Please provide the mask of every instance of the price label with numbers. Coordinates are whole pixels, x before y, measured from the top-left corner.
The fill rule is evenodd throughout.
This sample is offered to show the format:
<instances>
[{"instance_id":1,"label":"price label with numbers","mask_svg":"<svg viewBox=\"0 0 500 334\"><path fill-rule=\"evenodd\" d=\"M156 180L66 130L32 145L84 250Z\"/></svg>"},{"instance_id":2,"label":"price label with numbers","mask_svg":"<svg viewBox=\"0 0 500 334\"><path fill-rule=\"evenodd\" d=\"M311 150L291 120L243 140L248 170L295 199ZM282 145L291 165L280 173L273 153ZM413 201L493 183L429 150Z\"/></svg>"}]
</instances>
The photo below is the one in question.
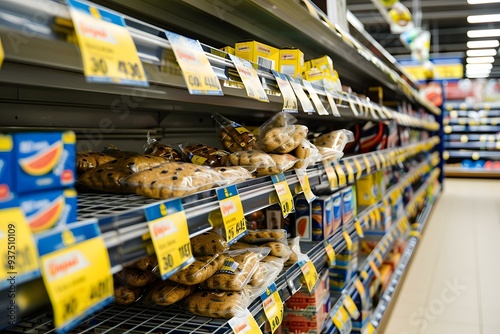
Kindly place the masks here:
<instances>
[{"instance_id":1,"label":"price label with numbers","mask_svg":"<svg viewBox=\"0 0 500 334\"><path fill-rule=\"evenodd\" d=\"M149 86L142 64L140 60L133 40L125 24L124 18L117 13L108 10L85 1L75 0L67 0L69 7L82 57L83 67L87 81L92 82L113 83L126 85L143 86Z\"/></svg>"},{"instance_id":2,"label":"price label with numbers","mask_svg":"<svg viewBox=\"0 0 500 334\"><path fill-rule=\"evenodd\" d=\"M343 305L348 312L352 319L357 319L360 315L360 313L355 303L350 295L346 295L346 296L343 302Z\"/></svg>"},{"instance_id":3,"label":"price label with numbers","mask_svg":"<svg viewBox=\"0 0 500 334\"><path fill-rule=\"evenodd\" d=\"M0 226L0 242L2 246L0 250L1 261L0 280L0 290L5 289L27 281L39 277L40 273L38 258L38 251L33 236L21 208L9 208L0 210L1 223Z\"/></svg>"},{"instance_id":4,"label":"price label with numbers","mask_svg":"<svg viewBox=\"0 0 500 334\"><path fill-rule=\"evenodd\" d=\"M304 90L300 82L300 79L296 79L291 77L288 75L286 75L292 88L300 103L304 112L309 113L314 113L315 111L314 107Z\"/></svg>"},{"instance_id":5,"label":"price label with numbers","mask_svg":"<svg viewBox=\"0 0 500 334\"><path fill-rule=\"evenodd\" d=\"M224 95L218 78L208 60L199 41L182 36L168 31L164 31L170 43L177 61L180 67L187 87L190 94L195 95Z\"/></svg>"},{"instance_id":6,"label":"price label with numbers","mask_svg":"<svg viewBox=\"0 0 500 334\"><path fill-rule=\"evenodd\" d=\"M332 318L332 320L336 328L339 330L340 334L347 334L351 333L352 329L352 322L350 316L342 304Z\"/></svg>"},{"instance_id":7,"label":"price label with numbers","mask_svg":"<svg viewBox=\"0 0 500 334\"><path fill-rule=\"evenodd\" d=\"M175 273L193 262L194 258L192 254L187 220L180 198L160 204L156 204L145 209L146 217L148 221L148 227L158 261L161 277L165 280Z\"/></svg>"},{"instance_id":8,"label":"price label with numbers","mask_svg":"<svg viewBox=\"0 0 500 334\"><path fill-rule=\"evenodd\" d=\"M110 262L106 246L100 234L97 223L93 221L88 224L82 225L65 230L48 234L38 240L38 249L40 257L42 277L52 305L54 316L54 324L57 329L63 332L67 332L85 317L113 301L114 295L113 280L110 268Z\"/></svg>"},{"instance_id":9,"label":"price label with numbers","mask_svg":"<svg viewBox=\"0 0 500 334\"><path fill-rule=\"evenodd\" d=\"M312 261L308 260L306 261L302 260L298 263L303 274L304 279L308 290L309 292L313 292L315 288L319 281L318 273L317 272L316 268L312 262Z\"/></svg>"},{"instance_id":10,"label":"price label with numbers","mask_svg":"<svg viewBox=\"0 0 500 334\"><path fill-rule=\"evenodd\" d=\"M302 81L304 86L305 86L308 91L310 97L319 115L329 115L328 111L326 110L319 97L315 89L310 82L304 79Z\"/></svg>"},{"instance_id":11,"label":"price label with numbers","mask_svg":"<svg viewBox=\"0 0 500 334\"><path fill-rule=\"evenodd\" d=\"M241 316L231 318L228 323L233 330L234 334L262 334L261 330L255 319L249 311L250 310L246 309Z\"/></svg>"},{"instance_id":12,"label":"price label with numbers","mask_svg":"<svg viewBox=\"0 0 500 334\"><path fill-rule=\"evenodd\" d=\"M233 62L244 85L248 96L262 102L270 102L256 71L253 67L249 61L240 58L236 56L230 54L229 56Z\"/></svg>"},{"instance_id":13,"label":"price label with numbers","mask_svg":"<svg viewBox=\"0 0 500 334\"><path fill-rule=\"evenodd\" d=\"M271 176L274 186L280 202L281 210L282 208L283 217L286 218L290 213L295 212L293 197L286 179L284 173L279 174Z\"/></svg>"},{"instance_id":14,"label":"price label with numbers","mask_svg":"<svg viewBox=\"0 0 500 334\"><path fill-rule=\"evenodd\" d=\"M278 291L275 283L272 283L261 296L261 300L263 305L264 312L268 320L271 327L271 331L273 334L281 324L283 319L283 303L280 295Z\"/></svg>"},{"instance_id":15,"label":"price label with numbers","mask_svg":"<svg viewBox=\"0 0 500 334\"><path fill-rule=\"evenodd\" d=\"M298 111L298 103L292 87L285 74L280 73L274 70L271 70L275 78L282 95L283 101L283 105L282 112L297 113Z\"/></svg>"},{"instance_id":16,"label":"price label with numbers","mask_svg":"<svg viewBox=\"0 0 500 334\"><path fill-rule=\"evenodd\" d=\"M334 166L338 179L338 185L341 186L346 185L347 183L347 179L344 171L341 165L337 162L336 163L335 161Z\"/></svg>"},{"instance_id":17,"label":"price label with numbers","mask_svg":"<svg viewBox=\"0 0 500 334\"><path fill-rule=\"evenodd\" d=\"M313 200L317 198L317 196L313 194L310 184L306 169L296 169L295 172L299 181L301 188L308 203L311 203Z\"/></svg>"},{"instance_id":18,"label":"price label with numbers","mask_svg":"<svg viewBox=\"0 0 500 334\"><path fill-rule=\"evenodd\" d=\"M330 162L326 161L323 161L323 165L329 182L330 188L331 189L336 189L338 186L338 181L337 176Z\"/></svg>"},{"instance_id":19,"label":"price label with numbers","mask_svg":"<svg viewBox=\"0 0 500 334\"><path fill-rule=\"evenodd\" d=\"M226 234L226 239L229 244L236 242L240 238L244 236L247 232L247 227L242 204L236 185L230 185L232 186L216 189L218 199Z\"/></svg>"},{"instance_id":20,"label":"price label with numbers","mask_svg":"<svg viewBox=\"0 0 500 334\"><path fill-rule=\"evenodd\" d=\"M325 251L328 259L328 263L329 267L334 267L336 263L336 256L335 251L331 244L326 240L324 240Z\"/></svg>"}]
</instances>

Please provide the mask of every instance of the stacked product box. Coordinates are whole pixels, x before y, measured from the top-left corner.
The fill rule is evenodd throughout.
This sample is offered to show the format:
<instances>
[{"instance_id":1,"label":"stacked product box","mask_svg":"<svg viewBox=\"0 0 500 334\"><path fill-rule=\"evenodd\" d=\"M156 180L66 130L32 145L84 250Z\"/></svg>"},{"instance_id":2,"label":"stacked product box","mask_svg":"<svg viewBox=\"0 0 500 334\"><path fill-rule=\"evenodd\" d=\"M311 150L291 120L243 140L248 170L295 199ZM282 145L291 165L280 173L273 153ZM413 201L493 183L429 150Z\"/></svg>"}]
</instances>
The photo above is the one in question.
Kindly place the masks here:
<instances>
[{"instance_id":1,"label":"stacked product box","mask_svg":"<svg viewBox=\"0 0 500 334\"><path fill-rule=\"evenodd\" d=\"M32 232L40 232L57 226L71 223L76 221L76 215L77 203L76 192L73 188L75 181L75 166L76 162L75 141L75 134L71 132L49 132L45 133L17 133L1 136L0 161L0 208L20 207L24 214Z\"/></svg>"},{"instance_id":2,"label":"stacked product box","mask_svg":"<svg viewBox=\"0 0 500 334\"><path fill-rule=\"evenodd\" d=\"M326 196L320 196L310 203L308 203L304 196L301 195L296 197L295 202L295 206L296 210L295 215L295 227L294 229L296 236L300 236L302 241L320 241L326 239L334 233L340 225L339 214L340 211L335 212L334 203L334 196L330 195ZM336 215L338 219L334 219Z\"/></svg>"},{"instance_id":3,"label":"stacked product box","mask_svg":"<svg viewBox=\"0 0 500 334\"><path fill-rule=\"evenodd\" d=\"M374 204L381 199L383 194L384 190L382 186L383 182L383 176L382 171L378 171L378 172L371 174L356 181L356 188L357 202L358 206L368 207Z\"/></svg>"},{"instance_id":4,"label":"stacked product box","mask_svg":"<svg viewBox=\"0 0 500 334\"><path fill-rule=\"evenodd\" d=\"M337 254L336 259L336 263L335 267L331 268L329 273L330 281L330 291L342 291L346 286L350 280L354 275L358 265L358 261L359 237L352 237L352 244L347 247L342 251Z\"/></svg>"},{"instance_id":5,"label":"stacked product box","mask_svg":"<svg viewBox=\"0 0 500 334\"><path fill-rule=\"evenodd\" d=\"M304 287L292 296L285 304L284 314L282 326L285 333L303 333L320 334L324 323L328 318L330 311L330 301L329 284L328 269L325 269L319 273L319 282L315 290L311 293Z\"/></svg>"}]
</instances>

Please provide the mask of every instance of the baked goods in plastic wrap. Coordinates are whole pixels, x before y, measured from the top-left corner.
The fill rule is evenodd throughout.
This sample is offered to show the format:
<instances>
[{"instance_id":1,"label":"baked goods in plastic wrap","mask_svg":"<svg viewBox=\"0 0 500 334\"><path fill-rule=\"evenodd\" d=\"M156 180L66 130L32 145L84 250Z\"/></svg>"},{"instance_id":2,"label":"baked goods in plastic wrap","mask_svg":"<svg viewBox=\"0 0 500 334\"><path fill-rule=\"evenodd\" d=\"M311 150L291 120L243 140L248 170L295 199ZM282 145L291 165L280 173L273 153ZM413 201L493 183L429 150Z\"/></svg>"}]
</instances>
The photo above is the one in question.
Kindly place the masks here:
<instances>
[{"instance_id":1,"label":"baked goods in plastic wrap","mask_svg":"<svg viewBox=\"0 0 500 334\"><path fill-rule=\"evenodd\" d=\"M308 140L304 139L301 143L292 153L293 155L299 159L294 166L295 169L303 169L308 167L321 160L323 156L319 152L318 148Z\"/></svg>"},{"instance_id":2,"label":"baked goods in plastic wrap","mask_svg":"<svg viewBox=\"0 0 500 334\"><path fill-rule=\"evenodd\" d=\"M271 249L269 255L287 259L289 258L292 252L289 246L285 243L283 243L275 241L271 241L261 245L263 247L267 247Z\"/></svg>"},{"instance_id":3,"label":"baked goods in plastic wrap","mask_svg":"<svg viewBox=\"0 0 500 334\"><path fill-rule=\"evenodd\" d=\"M240 291L216 291L204 290L196 292L185 298L182 303L184 308L193 314L207 317L229 319L235 316L241 316L249 306L253 299L249 289L244 289Z\"/></svg>"},{"instance_id":4,"label":"baked goods in plastic wrap","mask_svg":"<svg viewBox=\"0 0 500 334\"><path fill-rule=\"evenodd\" d=\"M217 185L223 185L227 183L216 171L206 166L200 166L188 163L178 162L168 162L162 165L136 173L122 180L122 184L126 185L135 192L141 195L153 198L162 199L185 196L200 191L209 189Z\"/></svg>"},{"instance_id":5,"label":"baked goods in plastic wrap","mask_svg":"<svg viewBox=\"0 0 500 334\"><path fill-rule=\"evenodd\" d=\"M248 233L239 241L256 245L263 244L269 242L275 241L280 242L287 245L287 231L283 229L262 229L260 230L248 230Z\"/></svg>"},{"instance_id":6,"label":"baked goods in plastic wrap","mask_svg":"<svg viewBox=\"0 0 500 334\"><path fill-rule=\"evenodd\" d=\"M147 256L142 258L135 262L131 265L129 267L137 268L137 269L145 271L153 271L157 268L158 264L157 256L155 255L149 255Z\"/></svg>"},{"instance_id":7,"label":"baked goods in plastic wrap","mask_svg":"<svg viewBox=\"0 0 500 334\"><path fill-rule=\"evenodd\" d=\"M292 168L298 159L291 155L284 155L270 154L257 150L252 150L248 151L242 151L229 154L229 161L230 165L243 167L249 170L254 170L254 173L258 176L273 175L278 174Z\"/></svg>"},{"instance_id":8,"label":"baked goods in plastic wrap","mask_svg":"<svg viewBox=\"0 0 500 334\"><path fill-rule=\"evenodd\" d=\"M116 158L106 154L99 152L89 152L85 153L77 153L76 158L77 162L76 167L77 174L80 175L92 169L102 165L113 160L116 160Z\"/></svg>"},{"instance_id":9,"label":"baked goods in plastic wrap","mask_svg":"<svg viewBox=\"0 0 500 334\"><path fill-rule=\"evenodd\" d=\"M201 234L195 237L191 238L191 244L194 256L212 256L221 253L225 251L229 248L227 241L219 234L213 231L209 231Z\"/></svg>"},{"instance_id":10,"label":"baked goods in plastic wrap","mask_svg":"<svg viewBox=\"0 0 500 334\"><path fill-rule=\"evenodd\" d=\"M221 268L224 262L227 257L225 254L218 254L211 256L199 256L195 257L195 261L191 264L185 268L177 272L173 275L169 277L171 281L187 285L195 285L201 283L210 277Z\"/></svg>"},{"instance_id":11,"label":"baked goods in plastic wrap","mask_svg":"<svg viewBox=\"0 0 500 334\"><path fill-rule=\"evenodd\" d=\"M126 184L122 183L124 179L133 174L133 171L127 168L121 167L117 164L118 160L114 160L90 170L78 177L77 186L104 192L121 193L132 193L133 189L129 188Z\"/></svg>"},{"instance_id":12,"label":"baked goods in plastic wrap","mask_svg":"<svg viewBox=\"0 0 500 334\"><path fill-rule=\"evenodd\" d=\"M285 153L289 153L295 149L306 137L309 129L303 125L289 125L289 126L274 128L263 135L259 135L256 146L256 148L268 153L276 153L280 154Z\"/></svg>"},{"instance_id":13,"label":"baked goods in plastic wrap","mask_svg":"<svg viewBox=\"0 0 500 334\"><path fill-rule=\"evenodd\" d=\"M271 130L275 128L280 128L288 126L295 124L297 120L294 116L289 113L287 113L281 112L276 114L264 123L259 129L259 137L263 137L266 134Z\"/></svg>"},{"instance_id":14,"label":"baked goods in plastic wrap","mask_svg":"<svg viewBox=\"0 0 500 334\"><path fill-rule=\"evenodd\" d=\"M171 305L181 300L190 295L196 291L196 285L185 285L167 280L157 282L150 290L146 299L147 302L152 303L156 305L165 306Z\"/></svg>"},{"instance_id":15,"label":"baked goods in plastic wrap","mask_svg":"<svg viewBox=\"0 0 500 334\"><path fill-rule=\"evenodd\" d=\"M217 132L220 139L223 147L227 150L231 152L235 152L245 150L251 150L254 148L256 140L253 134L241 125L224 117L217 113L213 113L212 118L217 122Z\"/></svg>"},{"instance_id":16,"label":"baked goods in plastic wrap","mask_svg":"<svg viewBox=\"0 0 500 334\"><path fill-rule=\"evenodd\" d=\"M258 268L250 280L249 285L251 288L252 295L259 295L263 292L261 288L265 288L269 286L273 282L274 282L281 272L283 270L285 259L268 255L263 259L259 262L259 266Z\"/></svg>"},{"instance_id":17,"label":"baked goods in plastic wrap","mask_svg":"<svg viewBox=\"0 0 500 334\"><path fill-rule=\"evenodd\" d=\"M145 154L149 154L155 156L163 157L169 161L182 161L182 158L179 152L176 151L172 146L161 143L155 139L150 137L148 132L147 142L144 146L144 150Z\"/></svg>"},{"instance_id":18,"label":"baked goods in plastic wrap","mask_svg":"<svg viewBox=\"0 0 500 334\"><path fill-rule=\"evenodd\" d=\"M243 182L249 179L253 178L251 171L253 172L253 168L246 168L239 166L228 166L224 167L215 167L214 170L221 175L222 178L227 181L228 184L233 184Z\"/></svg>"},{"instance_id":19,"label":"baked goods in plastic wrap","mask_svg":"<svg viewBox=\"0 0 500 334\"><path fill-rule=\"evenodd\" d=\"M302 255L300 247L300 237L296 237L288 240L288 245L291 251L291 253L288 259L285 263L285 266L290 266L298 262L299 257Z\"/></svg>"},{"instance_id":20,"label":"baked goods in plastic wrap","mask_svg":"<svg viewBox=\"0 0 500 334\"><path fill-rule=\"evenodd\" d=\"M151 284L158 278L155 274L150 271L145 271L133 268L128 267L123 269L114 276L123 283L131 287L143 287Z\"/></svg>"},{"instance_id":21,"label":"baked goods in plastic wrap","mask_svg":"<svg viewBox=\"0 0 500 334\"><path fill-rule=\"evenodd\" d=\"M323 160L339 160L343 155L343 151L347 143L354 140L354 136L352 132L344 129L330 132L322 135L314 139L314 143L317 147L321 155Z\"/></svg>"},{"instance_id":22,"label":"baked goods in plastic wrap","mask_svg":"<svg viewBox=\"0 0 500 334\"><path fill-rule=\"evenodd\" d=\"M196 142L186 142L178 146L181 148L183 160L198 165L203 165L207 166L216 167L226 166L229 152L206 145L202 143Z\"/></svg>"},{"instance_id":23,"label":"baked goods in plastic wrap","mask_svg":"<svg viewBox=\"0 0 500 334\"><path fill-rule=\"evenodd\" d=\"M111 156L117 159L124 159L140 155L140 153L132 151L124 151L120 149L114 145L108 145L102 152L103 154Z\"/></svg>"}]
</instances>

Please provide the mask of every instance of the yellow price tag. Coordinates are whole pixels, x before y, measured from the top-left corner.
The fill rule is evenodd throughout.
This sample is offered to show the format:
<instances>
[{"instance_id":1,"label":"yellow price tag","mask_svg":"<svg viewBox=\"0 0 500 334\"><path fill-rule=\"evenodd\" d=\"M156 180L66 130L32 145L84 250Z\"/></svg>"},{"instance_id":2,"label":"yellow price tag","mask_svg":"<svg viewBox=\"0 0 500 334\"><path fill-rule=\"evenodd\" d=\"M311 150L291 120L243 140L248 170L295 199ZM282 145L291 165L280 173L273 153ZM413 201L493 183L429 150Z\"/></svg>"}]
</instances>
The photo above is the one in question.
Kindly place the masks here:
<instances>
[{"instance_id":1,"label":"yellow price tag","mask_svg":"<svg viewBox=\"0 0 500 334\"><path fill-rule=\"evenodd\" d=\"M240 317L234 317L229 320L228 323L233 330L234 334L262 334L261 330L255 319L247 308L244 312Z\"/></svg>"},{"instance_id":2,"label":"yellow price tag","mask_svg":"<svg viewBox=\"0 0 500 334\"><path fill-rule=\"evenodd\" d=\"M226 239L229 243L233 243L248 232L242 204L236 185L232 185L227 187L217 189L216 191L219 202L219 205L223 221L226 234Z\"/></svg>"},{"instance_id":3,"label":"yellow price tag","mask_svg":"<svg viewBox=\"0 0 500 334\"><path fill-rule=\"evenodd\" d=\"M348 182L350 183L354 183L355 180L354 175L354 171L352 166L349 162L348 160L343 160L344 165L346 169L348 177Z\"/></svg>"},{"instance_id":4,"label":"yellow price tag","mask_svg":"<svg viewBox=\"0 0 500 334\"><path fill-rule=\"evenodd\" d=\"M125 24L123 17L101 7L93 6L77 0L67 0L75 31L82 56L83 68L86 79L91 82L102 82L141 86L148 86L148 82L133 40Z\"/></svg>"},{"instance_id":5,"label":"yellow price tag","mask_svg":"<svg viewBox=\"0 0 500 334\"><path fill-rule=\"evenodd\" d=\"M381 254L379 253L381 252L377 252L376 251L375 256L379 263L383 263L383 259Z\"/></svg>"},{"instance_id":6,"label":"yellow price tag","mask_svg":"<svg viewBox=\"0 0 500 334\"><path fill-rule=\"evenodd\" d=\"M281 324L283 317L283 304L280 295L275 284L276 283L272 283L261 296L261 300L263 305L264 312L270 324L271 328L271 332L274 333Z\"/></svg>"},{"instance_id":7,"label":"yellow price tag","mask_svg":"<svg viewBox=\"0 0 500 334\"><path fill-rule=\"evenodd\" d=\"M343 305L348 312L352 319L357 319L360 315L360 313L355 303L350 295L346 295L346 296L343 302Z\"/></svg>"},{"instance_id":8,"label":"yellow price tag","mask_svg":"<svg viewBox=\"0 0 500 334\"><path fill-rule=\"evenodd\" d=\"M343 236L346 243L346 247L347 251L351 251L352 249L352 245L353 243L351 238L348 232L347 231L343 231Z\"/></svg>"},{"instance_id":9,"label":"yellow price tag","mask_svg":"<svg viewBox=\"0 0 500 334\"><path fill-rule=\"evenodd\" d=\"M378 268L374 261L373 260L369 262L369 264L375 276L375 277L379 278L380 277L380 273Z\"/></svg>"},{"instance_id":10,"label":"yellow price tag","mask_svg":"<svg viewBox=\"0 0 500 334\"><path fill-rule=\"evenodd\" d=\"M336 312L332 318L332 321L337 329L339 330L340 334L347 334L351 333L352 329L352 322L350 317L348 313L345 309L343 305L341 305L337 312Z\"/></svg>"},{"instance_id":11,"label":"yellow price tag","mask_svg":"<svg viewBox=\"0 0 500 334\"><path fill-rule=\"evenodd\" d=\"M356 178L359 179L361 178L363 171L360 162L359 162L357 157L356 156L353 160L354 166L355 164L356 171L357 173Z\"/></svg>"},{"instance_id":12,"label":"yellow price tag","mask_svg":"<svg viewBox=\"0 0 500 334\"><path fill-rule=\"evenodd\" d=\"M307 173L305 169L296 169L295 172L299 181L301 188L308 203L311 203L316 197L313 193L310 184L309 179Z\"/></svg>"},{"instance_id":13,"label":"yellow price tag","mask_svg":"<svg viewBox=\"0 0 500 334\"><path fill-rule=\"evenodd\" d=\"M363 155L362 157L365 165L366 173L369 174L371 173L371 166L369 161L366 155Z\"/></svg>"},{"instance_id":14,"label":"yellow price tag","mask_svg":"<svg viewBox=\"0 0 500 334\"><path fill-rule=\"evenodd\" d=\"M42 277L53 308L55 327L65 332L80 322L85 316L106 305L112 301L114 296L113 279L110 268L110 263L106 246L98 230L97 224L93 223L73 229L49 235L38 242L38 246L40 254ZM78 243L74 241L84 239Z\"/></svg>"},{"instance_id":15,"label":"yellow price tag","mask_svg":"<svg viewBox=\"0 0 500 334\"><path fill-rule=\"evenodd\" d=\"M300 261L299 264L301 270L303 274L306 285L309 292L311 293L314 289L319 280L318 274L316 269L312 261L308 260L309 261Z\"/></svg>"},{"instance_id":16,"label":"yellow price tag","mask_svg":"<svg viewBox=\"0 0 500 334\"><path fill-rule=\"evenodd\" d=\"M0 266L0 291L9 287L15 289L16 285L22 282L39 276L38 251L31 231L20 208L9 208L0 210L0 239L2 247L0 250L1 259Z\"/></svg>"},{"instance_id":17,"label":"yellow price tag","mask_svg":"<svg viewBox=\"0 0 500 334\"><path fill-rule=\"evenodd\" d=\"M362 283L359 279L359 278L354 281L354 286L355 288L358 292L360 296L361 302L362 305L366 305L366 296L365 289Z\"/></svg>"},{"instance_id":18,"label":"yellow price tag","mask_svg":"<svg viewBox=\"0 0 500 334\"><path fill-rule=\"evenodd\" d=\"M377 154L373 154L371 155L376 167L376 170L380 170L380 161L378 159Z\"/></svg>"},{"instance_id":19,"label":"yellow price tag","mask_svg":"<svg viewBox=\"0 0 500 334\"><path fill-rule=\"evenodd\" d=\"M324 240L325 250L328 259L328 263L329 267L334 267L336 263L336 256L335 251L331 244L326 240Z\"/></svg>"},{"instance_id":20,"label":"yellow price tag","mask_svg":"<svg viewBox=\"0 0 500 334\"><path fill-rule=\"evenodd\" d=\"M346 184L347 182L345 173L340 164L336 163L335 162L334 167L338 178L338 182L339 186L347 185Z\"/></svg>"},{"instance_id":21,"label":"yellow price tag","mask_svg":"<svg viewBox=\"0 0 500 334\"><path fill-rule=\"evenodd\" d=\"M330 163L325 161L326 162L323 162L324 167L329 183L331 191L332 189L336 189L338 187L338 183L337 176L333 168Z\"/></svg>"},{"instance_id":22,"label":"yellow price tag","mask_svg":"<svg viewBox=\"0 0 500 334\"><path fill-rule=\"evenodd\" d=\"M368 279L368 273L364 270L360 272L360 277L364 280Z\"/></svg>"},{"instance_id":23,"label":"yellow price tag","mask_svg":"<svg viewBox=\"0 0 500 334\"><path fill-rule=\"evenodd\" d=\"M360 238L364 238L364 234L361 224L359 220L356 220L355 223L355 228L357 233Z\"/></svg>"},{"instance_id":24,"label":"yellow price tag","mask_svg":"<svg viewBox=\"0 0 500 334\"><path fill-rule=\"evenodd\" d=\"M285 177L283 173L279 173L281 174L271 176L275 189L279 199L284 219L291 213L295 211L293 197L288 184Z\"/></svg>"},{"instance_id":25,"label":"yellow price tag","mask_svg":"<svg viewBox=\"0 0 500 334\"><path fill-rule=\"evenodd\" d=\"M372 226L377 226L379 224L379 220L378 222L375 215L375 213L373 210L369 212L369 215Z\"/></svg>"},{"instance_id":26,"label":"yellow price tag","mask_svg":"<svg viewBox=\"0 0 500 334\"><path fill-rule=\"evenodd\" d=\"M412 237L417 237L415 238L420 239L421 235L422 234L418 231L410 231L409 236Z\"/></svg>"},{"instance_id":27,"label":"yellow price tag","mask_svg":"<svg viewBox=\"0 0 500 334\"><path fill-rule=\"evenodd\" d=\"M4 59L4 52L2 42L0 38L0 69L1 69Z\"/></svg>"},{"instance_id":28,"label":"yellow price tag","mask_svg":"<svg viewBox=\"0 0 500 334\"><path fill-rule=\"evenodd\" d=\"M372 324L373 323L368 323L366 327L363 329L362 334L377 334L377 332L375 328Z\"/></svg>"}]
</instances>

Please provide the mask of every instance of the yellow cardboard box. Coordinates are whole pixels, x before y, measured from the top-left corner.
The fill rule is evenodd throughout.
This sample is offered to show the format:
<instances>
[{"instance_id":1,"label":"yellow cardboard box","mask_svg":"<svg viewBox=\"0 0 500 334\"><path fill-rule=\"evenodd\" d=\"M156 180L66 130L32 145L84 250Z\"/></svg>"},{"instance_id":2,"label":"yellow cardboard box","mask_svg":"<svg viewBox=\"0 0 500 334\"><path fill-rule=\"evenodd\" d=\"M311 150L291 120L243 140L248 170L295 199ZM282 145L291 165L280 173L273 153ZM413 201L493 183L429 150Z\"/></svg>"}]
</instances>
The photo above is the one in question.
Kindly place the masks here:
<instances>
[{"instance_id":1,"label":"yellow cardboard box","mask_svg":"<svg viewBox=\"0 0 500 334\"><path fill-rule=\"evenodd\" d=\"M332 74L334 70L333 61L329 56L326 55L319 58L312 59L306 62L305 65L306 69L308 70L314 67L317 68L322 71L327 73Z\"/></svg>"},{"instance_id":2,"label":"yellow cardboard box","mask_svg":"<svg viewBox=\"0 0 500 334\"><path fill-rule=\"evenodd\" d=\"M271 69L278 70L279 58L279 51L278 49L259 42L253 41L246 42L240 42L235 44L235 55L240 58L245 59L262 66Z\"/></svg>"},{"instance_id":3,"label":"yellow cardboard box","mask_svg":"<svg viewBox=\"0 0 500 334\"><path fill-rule=\"evenodd\" d=\"M303 52L298 49L281 49L279 52L279 64L278 71L296 78L302 78L302 74L304 65L304 56Z\"/></svg>"},{"instance_id":4,"label":"yellow cardboard box","mask_svg":"<svg viewBox=\"0 0 500 334\"><path fill-rule=\"evenodd\" d=\"M235 48L234 48L230 46L226 46L222 48L221 49L221 50L228 53L228 54L235 55Z\"/></svg>"}]
</instances>

